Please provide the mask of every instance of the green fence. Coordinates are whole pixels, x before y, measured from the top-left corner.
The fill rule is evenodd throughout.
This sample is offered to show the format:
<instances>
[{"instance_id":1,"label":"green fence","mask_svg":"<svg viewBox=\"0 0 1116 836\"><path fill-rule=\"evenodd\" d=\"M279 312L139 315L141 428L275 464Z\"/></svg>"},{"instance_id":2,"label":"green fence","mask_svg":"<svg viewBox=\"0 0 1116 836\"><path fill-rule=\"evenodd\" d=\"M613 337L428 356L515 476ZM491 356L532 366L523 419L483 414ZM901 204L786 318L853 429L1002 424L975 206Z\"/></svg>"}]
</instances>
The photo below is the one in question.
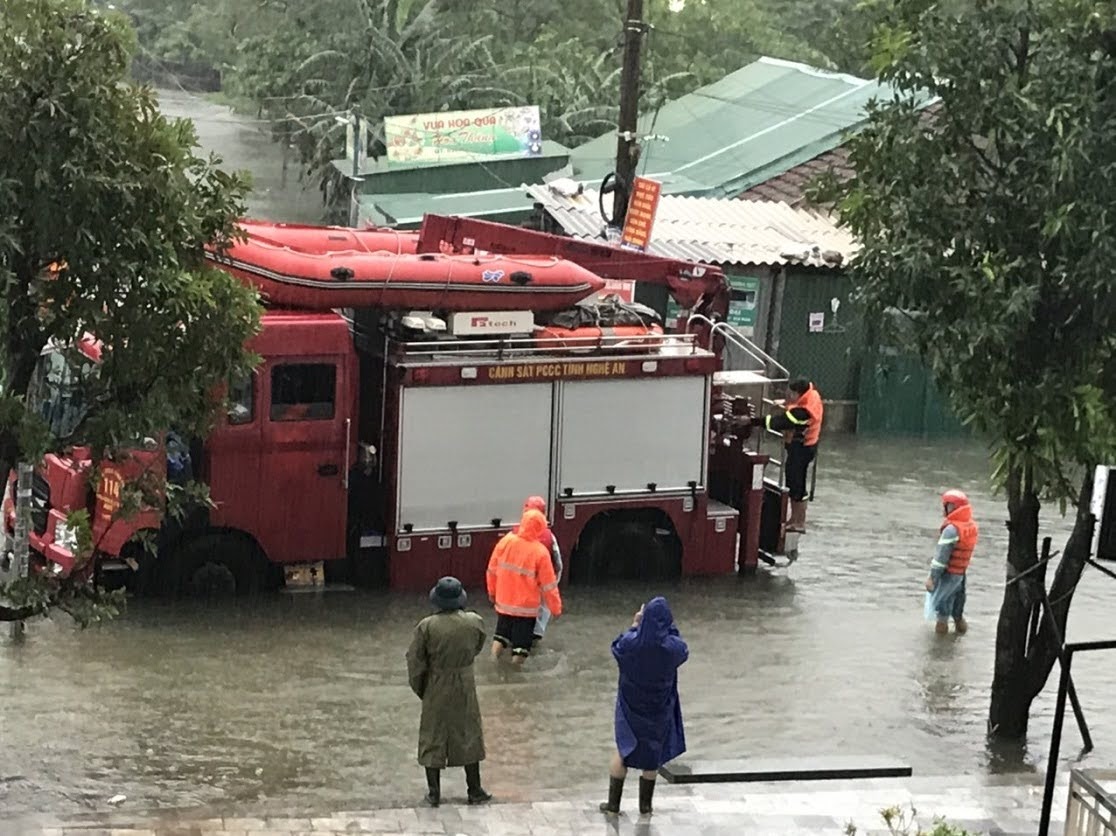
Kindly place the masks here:
<instances>
[{"instance_id":1,"label":"green fence","mask_svg":"<svg viewBox=\"0 0 1116 836\"><path fill-rule=\"evenodd\" d=\"M862 362L857 420L857 432L861 435L882 435L933 437L964 436L970 432L954 415L936 387L920 358L911 354L888 351L867 354Z\"/></svg>"},{"instance_id":2,"label":"green fence","mask_svg":"<svg viewBox=\"0 0 1116 836\"><path fill-rule=\"evenodd\" d=\"M791 267L787 269L782 299L777 358L789 371L792 377L804 377L814 381L824 399L850 401L857 399L863 340L861 322L855 303L851 298L852 288L850 281L841 273L829 270L804 270Z\"/></svg>"}]
</instances>

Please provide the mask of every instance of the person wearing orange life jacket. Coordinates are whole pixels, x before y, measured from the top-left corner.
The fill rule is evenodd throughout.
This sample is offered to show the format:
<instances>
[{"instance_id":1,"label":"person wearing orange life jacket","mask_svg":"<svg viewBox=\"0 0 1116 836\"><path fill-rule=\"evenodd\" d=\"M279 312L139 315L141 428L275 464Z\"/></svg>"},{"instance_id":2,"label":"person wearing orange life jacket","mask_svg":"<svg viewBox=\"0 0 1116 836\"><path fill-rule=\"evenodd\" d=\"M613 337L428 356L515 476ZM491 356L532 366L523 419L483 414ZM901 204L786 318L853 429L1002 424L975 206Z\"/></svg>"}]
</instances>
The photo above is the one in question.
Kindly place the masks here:
<instances>
[{"instance_id":1,"label":"person wearing orange life jacket","mask_svg":"<svg viewBox=\"0 0 1116 836\"><path fill-rule=\"evenodd\" d=\"M966 633L967 624L964 618L964 607L966 599L966 575L979 535L978 527L973 517L970 501L963 491L952 489L942 495L944 519L941 525L935 556L932 561L925 587L930 596L930 606L936 619L936 633L947 634L949 619L953 619L957 633Z\"/></svg>"},{"instance_id":2,"label":"person wearing orange life jacket","mask_svg":"<svg viewBox=\"0 0 1116 836\"><path fill-rule=\"evenodd\" d=\"M820 394L815 386L809 380L799 379L789 383L788 388L793 399L786 403L784 414L768 415L765 420L767 429L783 433L786 452L785 476L791 505L791 515L785 526L788 532L805 532L807 505L807 476L810 464L814 461L823 422L824 410Z\"/></svg>"},{"instance_id":3,"label":"person wearing orange life jacket","mask_svg":"<svg viewBox=\"0 0 1116 836\"><path fill-rule=\"evenodd\" d=\"M493 657L498 659L505 649L511 649L514 664L521 665L530 654L535 624L540 605L544 600L554 619L562 615L562 603L550 554L540 541L547 529L545 515L534 509L524 510L519 526L501 539L493 550L487 570L487 590L498 616L492 649Z\"/></svg>"},{"instance_id":4,"label":"person wearing orange life jacket","mask_svg":"<svg viewBox=\"0 0 1116 836\"><path fill-rule=\"evenodd\" d=\"M557 539L549 525L546 530L540 538L541 544L549 550L556 581L561 582L563 570L563 562ZM540 605L534 629L533 638L534 645L540 643L544 636L551 617L551 614L544 600ZM538 511L545 516L547 511L546 500L540 496L529 496L524 504L524 510L533 509Z\"/></svg>"}]
</instances>

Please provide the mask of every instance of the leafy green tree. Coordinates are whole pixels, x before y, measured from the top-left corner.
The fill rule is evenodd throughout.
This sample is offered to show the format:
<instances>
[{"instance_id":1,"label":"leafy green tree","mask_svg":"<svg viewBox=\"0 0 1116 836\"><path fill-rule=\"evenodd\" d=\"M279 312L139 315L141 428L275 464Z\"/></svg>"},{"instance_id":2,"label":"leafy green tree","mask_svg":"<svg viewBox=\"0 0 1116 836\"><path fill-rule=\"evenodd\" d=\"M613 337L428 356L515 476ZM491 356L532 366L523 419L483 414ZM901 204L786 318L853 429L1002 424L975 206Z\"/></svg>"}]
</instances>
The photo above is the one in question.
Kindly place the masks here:
<instances>
[{"instance_id":1,"label":"leafy green tree","mask_svg":"<svg viewBox=\"0 0 1116 836\"><path fill-rule=\"evenodd\" d=\"M1054 621L1062 631L1088 556L1093 523L1089 513L1091 468L1116 456L1116 220L1110 208L1116 188L1116 20L1112 3L1087 0L973 0L958 2L899 1L875 3L874 62L880 77L901 94L872 108L867 128L849 143L857 179L828 187L843 220L863 243L854 271L868 309L878 315L890 308L909 314L916 347L958 414L991 442L995 478L1006 494L1009 535L1004 596L998 624L989 721L990 734L1015 740L1026 736L1030 704L1048 681L1059 647L1046 617L1035 622L1048 572L1040 559L1040 511L1046 502L1075 507L1075 523L1049 587ZM941 110L928 123L910 101L921 90L941 97ZM985 527L998 524L985 513Z\"/></svg>"},{"instance_id":2,"label":"leafy green tree","mask_svg":"<svg viewBox=\"0 0 1116 836\"><path fill-rule=\"evenodd\" d=\"M243 344L259 323L255 294L226 274L205 267L203 246L228 240L242 211L247 182L219 169L219 160L198 158L192 124L164 119L151 92L126 83L133 32L125 19L77 0L7 0L0 10L0 144L8 152L0 156L0 275L4 295L0 325L0 472L6 475L17 461L37 461L46 451L89 444L96 460L173 426L186 433L203 433L214 414L214 389L250 363ZM56 605L86 620L111 612L116 602L99 598L80 574L62 582L41 575L0 589L0 621L44 612ZM25 396L34 381L38 392L51 381L41 378L40 350L53 341L69 368L51 375L57 389L69 377L64 396L68 409L64 419L55 411L60 402ZM103 342L101 361L92 370L72 348L88 332Z\"/></svg>"},{"instance_id":3,"label":"leafy green tree","mask_svg":"<svg viewBox=\"0 0 1116 836\"><path fill-rule=\"evenodd\" d=\"M617 113L625 0L480 0L468 4L433 0L324 0L312 4L285 0L200 0L191 4L178 0L120 0L135 18L146 58L207 63L222 70L226 93L235 103L271 120L276 140L296 148L307 173L320 180L326 201L347 194L331 161L341 156L345 130L337 115L356 110L375 127L385 115L523 104L539 104L545 137L573 146L614 129ZM647 0L646 16L652 27L644 53L644 107L651 108L715 80L764 54L831 66L833 62L813 42L830 43L838 12L853 0L688 0L681 8L671 0Z\"/></svg>"}]
</instances>

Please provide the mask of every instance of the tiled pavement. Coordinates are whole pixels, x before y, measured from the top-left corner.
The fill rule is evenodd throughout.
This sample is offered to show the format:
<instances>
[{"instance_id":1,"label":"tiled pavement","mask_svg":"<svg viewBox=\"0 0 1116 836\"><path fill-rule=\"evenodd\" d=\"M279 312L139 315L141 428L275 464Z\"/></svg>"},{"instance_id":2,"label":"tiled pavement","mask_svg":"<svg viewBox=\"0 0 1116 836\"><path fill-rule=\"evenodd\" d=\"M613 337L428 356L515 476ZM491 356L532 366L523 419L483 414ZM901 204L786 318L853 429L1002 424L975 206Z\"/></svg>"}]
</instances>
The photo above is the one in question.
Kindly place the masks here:
<instances>
[{"instance_id":1,"label":"tiled pavement","mask_svg":"<svg viewBox=\"0 0 1116 836\"><path fill-rule=\"evenodd\" d=\"M0 834L100 836L238 836L306 834L442 834L446 836L558 836L568 834L663 836L713 836L747 834L778 836L846 834L850 823L855 825L858 836L888 834L879 813L885 807L915 808L924 827L939 816L974 833L1002 836L1035 836L1043 790L1035 776L996 779L968 778L925 778L847 782L733 785L673 786L660 782L656 795L656 813L649 819L641 819L636 812L635 781L630 779L621 818L610 821L596 811L597 798L583 797L531 802L494 803L484 807L470 807L452 797L439 809L418 808L386 809L304 816L278 814L264 818L215 817L186 813L142 814L120 810L66 822L45 817L34 820L0 822ZM1063 783L1055 796L1053 835L1062 833L1067 791Z\"/></svg>"}]
</instances>

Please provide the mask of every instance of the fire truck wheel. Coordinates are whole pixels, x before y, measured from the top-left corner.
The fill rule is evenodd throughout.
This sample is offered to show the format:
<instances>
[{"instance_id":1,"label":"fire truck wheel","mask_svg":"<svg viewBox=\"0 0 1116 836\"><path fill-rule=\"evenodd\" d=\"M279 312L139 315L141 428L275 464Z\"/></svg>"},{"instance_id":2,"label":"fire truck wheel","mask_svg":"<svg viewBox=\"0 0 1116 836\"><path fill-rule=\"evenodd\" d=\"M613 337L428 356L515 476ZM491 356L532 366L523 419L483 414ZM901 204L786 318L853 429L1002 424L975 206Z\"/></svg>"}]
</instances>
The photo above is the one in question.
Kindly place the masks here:
<instances>
[{"instance_id":1,"label":"fire truck wheel","mask_svg":"<svg viewBox=\"0 0 1116 836\"><path fill-rule=\"evenodd\" d=\"M614 580L660 580L676 577L680 569L680 562L666 542L657 535L654 525L642 520L631 519L617 521L599 529L585 550L586 564L578 574L590 583L604 583Z\"/></svg>"},{"instance_id":2,"label":"fire truck wheel","mask_svg":"<svg viewBox=\"0 0 1116 836\"><path fill-rule=\"evenodd\" d=\"M234 595L250 595L259 592L261 587L261 560L253 544L239 537L216 534L200 537L187 543L177 551L174 557L181 590L189 597L230 597Z\"/></svg>"}]
</instances>

